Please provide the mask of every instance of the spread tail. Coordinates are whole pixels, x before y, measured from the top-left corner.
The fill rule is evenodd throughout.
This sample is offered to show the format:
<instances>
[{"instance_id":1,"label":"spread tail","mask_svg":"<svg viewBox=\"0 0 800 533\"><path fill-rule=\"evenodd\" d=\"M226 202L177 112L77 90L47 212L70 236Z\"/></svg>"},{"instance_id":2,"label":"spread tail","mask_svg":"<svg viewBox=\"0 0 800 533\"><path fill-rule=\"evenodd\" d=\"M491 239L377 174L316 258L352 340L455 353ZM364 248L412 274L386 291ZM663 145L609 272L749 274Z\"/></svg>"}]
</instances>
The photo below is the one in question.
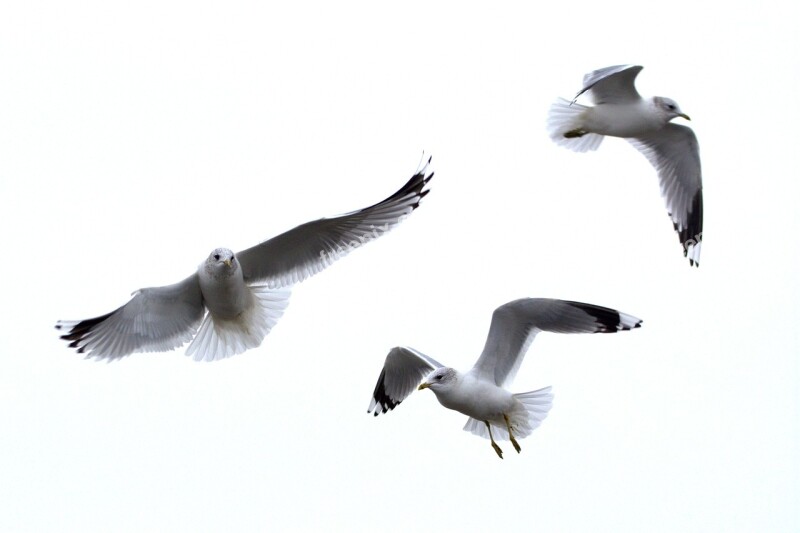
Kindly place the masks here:
<instances>
[{"instance_id":1,"label":"spread tail","mask_svg":"<svg viewBox=\"0 0 800 533\"><path fill-rule=\"evenodd\" d=\"M557 144L577 152L586 152L598 149L603 139L602 135L591 133L581 133L581 125L580 115L589 107L575 103L571 103L564 99L560 98L551 105L547 120L547 128L550 138Z\"/></svg>"}]
</instances>

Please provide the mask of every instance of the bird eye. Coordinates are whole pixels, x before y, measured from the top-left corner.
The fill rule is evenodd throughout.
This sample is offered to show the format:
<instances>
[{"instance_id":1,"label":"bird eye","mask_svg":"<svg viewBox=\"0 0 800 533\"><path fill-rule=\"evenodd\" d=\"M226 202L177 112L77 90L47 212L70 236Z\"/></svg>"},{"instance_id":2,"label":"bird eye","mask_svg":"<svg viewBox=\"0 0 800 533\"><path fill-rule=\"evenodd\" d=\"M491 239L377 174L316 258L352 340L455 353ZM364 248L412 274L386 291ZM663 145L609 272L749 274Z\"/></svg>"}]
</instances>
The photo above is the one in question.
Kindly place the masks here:
<instances>
[{"instance_id":1,"label":"bird eye","mask_svg":"<svg viewBox=\"0 0 800 533\"><path fill-rule=\"evenodd\" d=\"M437 381L438 380L441 380L443 376L441 375L440 375L436 376Z\"/></svg>"},{"instance_id":2,"label":"bird eye","mask_svg":"<svg viewBox=\"0 0 800 533\"><path fill-rule=\"evenodd\" d=\"M675 110L675 105L671 104L668 104L668 108L671 110Z\"/></svg>"},{"instance_id":3,"label":"bird eye","mask_svg":"<svg viewBox=\"0 0 800 533\"><path fill-rule=\"evenodd\" d=\"M220 259L220 255L218 254L214 254L214 258L215 260L219 260Z\"/></svg>"}]
</instances>

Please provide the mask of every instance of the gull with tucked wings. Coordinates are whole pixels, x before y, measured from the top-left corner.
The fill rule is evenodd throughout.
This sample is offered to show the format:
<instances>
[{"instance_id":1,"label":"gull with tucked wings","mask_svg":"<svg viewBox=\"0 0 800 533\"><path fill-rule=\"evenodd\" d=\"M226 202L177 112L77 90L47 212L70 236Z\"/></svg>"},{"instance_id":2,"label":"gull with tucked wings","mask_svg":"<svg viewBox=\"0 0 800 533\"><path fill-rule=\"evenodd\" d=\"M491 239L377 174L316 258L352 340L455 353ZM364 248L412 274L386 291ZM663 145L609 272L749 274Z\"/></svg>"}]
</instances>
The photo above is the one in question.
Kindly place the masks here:
<instances>
[{"instance_id":1,"label":"gull with tucked wings","mask_svg":"<svg viewBox=\"0 0 800 533\"><path fill-rule=\"evenodd\" d=\"M433 175L428 169L429 159L402 188L384 200L370 207L339 216L308 222L262 243L237 253L225 248L216 248L198 267L196 272L176 284L137 290L129 302L111 313L96 318L74 321L59 321L55 327L64 333L61 338L87 357L112 360L137 352L150 352L172 350L191 340L186 353L196 360L213 361L258 347L286 309L291 285L319 272L352 249L377 238L397 225L413 211L428 192L426 185Z\"/></svg>"},{"instance_id":2,"label":"gull with tucked wings","mask_svg":"<svg viewBox=\"0 0 800 533\"><path fill-rule=\"evenodd\" d=\"M690 265L699 265L703 225L703 208L701 168L697 138L690 127L670 122L676 117L690 120L673 99L658 96L642 98L633 84L643 66L621 65L596 70L584 76L583 87L571 102L561 98L552 105L548 117L547 126L551 138L555 143L578 152L597 150L604 136L624 137L646 157L657 172L660 183L661 193L665 200L668 212ZM576 99L586 92L595 105L591 107L577 104Z\"/></svg>"},{"instance_id":3,"label":"gull with tucked wings","mask_svg":"<svg viewBox=\"0 0 800 533\"><path fill-rule=\"evenodd\" d=\"M481 437L489 438L496 453L502 459L502 451L495 440L510 440L518 453L521 449L516 439L526 437L545 419L552 405L551 386L530 392L513 394L507 390L535 336L542 331L561 333L610 333L640 327L642 320L611 309L590 304L553 299L527 298L505 303L494 311L487 340L482 353L471 370L463 373L443 365L432 358L411 348L395 347L387 355L368 410L376 416L393 409L416 389L430 389L444 407L461 412L469 417L463 429Z\"/></svg>"}]
</instances>

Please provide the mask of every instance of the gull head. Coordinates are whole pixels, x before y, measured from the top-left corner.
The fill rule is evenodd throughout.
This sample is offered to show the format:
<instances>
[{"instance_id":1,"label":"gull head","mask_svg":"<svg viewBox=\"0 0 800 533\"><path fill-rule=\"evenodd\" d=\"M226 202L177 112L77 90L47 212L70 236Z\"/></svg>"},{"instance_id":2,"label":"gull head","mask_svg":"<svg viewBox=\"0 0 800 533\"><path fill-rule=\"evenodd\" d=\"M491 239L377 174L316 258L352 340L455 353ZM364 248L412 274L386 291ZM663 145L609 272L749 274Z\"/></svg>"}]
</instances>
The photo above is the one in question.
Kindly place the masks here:
<instances>
[{"instance_id":1,"label":"gull head","mask_svg":"<svg viewBox=\"0 0 800 533\"><path fill-rule=\"evenodd\" d=\"M205 269L208 274L215 278L226 277L230 277L239 269L239 265L234 253L230 249L224 248L216 248L208 257L205 264Z\"/></svg>"},{"instance_id":2,"label":"gull head","mask_svg":"<svg viewBox=\"0 0 800 533\"><path fill-rule=\"evenodd\" d=\"M458 380L458 372L452 368L443 367L432 371L418 388L418 390L429 388L436 393L446 391L453 388L456 384Z\"/></svg>"},{"instance_id":3,"label":"gull head","mask_svg":"<svg viewBox=\"0 0 800 533\"><path fill-rule=\"evenodd\" d=\"M666 97L654 97L653 100L658 110L664 118L666 123L674 118L681 117L687 120L691 120L689 116L682 112L676 101Z\"/></svg>"}]
</instances>

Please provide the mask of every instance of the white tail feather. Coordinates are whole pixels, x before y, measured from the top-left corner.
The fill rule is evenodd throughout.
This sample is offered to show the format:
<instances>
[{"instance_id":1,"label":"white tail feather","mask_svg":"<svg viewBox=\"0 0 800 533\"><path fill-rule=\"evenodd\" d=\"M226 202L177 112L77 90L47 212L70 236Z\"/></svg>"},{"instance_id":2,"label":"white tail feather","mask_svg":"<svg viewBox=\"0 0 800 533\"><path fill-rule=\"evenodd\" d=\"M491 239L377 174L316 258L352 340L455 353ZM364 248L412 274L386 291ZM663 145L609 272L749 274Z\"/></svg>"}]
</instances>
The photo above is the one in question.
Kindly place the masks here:
<instances>
[{"instance_id":1,"label":"white tail feather","mask_svg":"<svg viewBox=\"0 0 800 533\"><path fill-rule=\"evenodd\" d=\"M207 313L194 339L187 349L186 354L193 357L195 361L211 361L228 357L259 346L265 337L280 318L288 305L291 290L286 288L276 290L261 286L250 286L253 297L253 305L234 320L214 318L211 313Z\"/></svg>"},{"instance_id":2,"label":"white tail feather","mask_svg":"<svg viewBox=\"0 0 800 533\"><path fill-rule=\"evenodd\" d=\"M552 388L549 386L538 390L524 393L514 394L513 396L520 404L509 415L515 438L519 439L530 435L542 422L547 416L552 406L553 397ZM488 439L489 435L485 422L470 417L463 429L477 436ZM504 422L490 421L492 428L492 435L495 441L502 441L509 440L509 435Z\"/></svg>"},{"instance_id":3,"label":"white tail feather","mask_svg":"<svg viewBox=\"0 0 800 533\"><path fill-rule=\"evenodd\" d=\"M603 135L588 133L578 137L567 138L563 135L570 131L581 129L582 125L580 115L589 107L559 98L551 107L547 119L547 128L550 138L557 144L577 152L584 152L597 150L603 139Z\"/></svg>"}]
</instances>

